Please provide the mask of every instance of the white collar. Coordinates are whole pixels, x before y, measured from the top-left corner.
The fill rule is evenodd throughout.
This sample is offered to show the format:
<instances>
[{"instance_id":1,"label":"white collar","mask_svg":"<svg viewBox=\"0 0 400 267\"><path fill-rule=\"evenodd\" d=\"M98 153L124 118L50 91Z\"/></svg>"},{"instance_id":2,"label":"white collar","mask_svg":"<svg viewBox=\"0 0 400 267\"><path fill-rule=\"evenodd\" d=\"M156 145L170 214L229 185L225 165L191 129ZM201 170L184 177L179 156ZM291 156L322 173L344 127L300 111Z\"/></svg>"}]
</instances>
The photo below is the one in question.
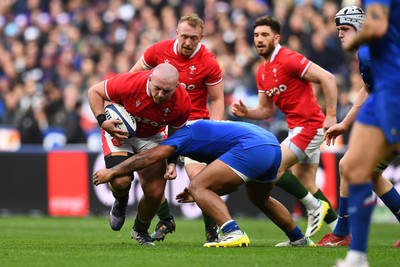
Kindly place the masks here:
<instances>
[{"instance_id":1,"label":"white collar","mask_svg":"<svg viewBox=\"0 0 400 267\"><path fill-rule=\"evenodd\" d=\"M278 44L275 48L270 58L269 62L272 62L273 61L280 50L282 48L280 44Z\"/></svg>"},{"instance_id":2,"label":"white collar","mask_svg":"<svg viewBox=\"0 0 400 267\"><path fill-rule=\"evenodd\" d=\"M199 42L196 48L192 54L189 58L190 59L194 57L198 52L200 49L202 44ZM173 50L176 55L179 55L178 48L178 39L176 39L174 43L174 47Z\"/></svg>"}]
</instances>

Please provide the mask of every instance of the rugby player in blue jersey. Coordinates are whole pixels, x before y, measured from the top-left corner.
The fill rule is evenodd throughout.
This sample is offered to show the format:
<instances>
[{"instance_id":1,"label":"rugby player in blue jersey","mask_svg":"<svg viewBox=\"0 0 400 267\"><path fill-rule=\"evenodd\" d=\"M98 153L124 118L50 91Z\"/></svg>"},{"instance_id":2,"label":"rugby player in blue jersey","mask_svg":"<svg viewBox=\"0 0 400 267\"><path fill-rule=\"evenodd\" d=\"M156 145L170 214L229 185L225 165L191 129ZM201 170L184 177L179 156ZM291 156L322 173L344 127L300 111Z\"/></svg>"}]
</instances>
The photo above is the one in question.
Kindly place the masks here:
<instances>
[{"instance_id":1,"label":"rugby player in blue jersey","mask_svg":"<svg viewBox=\"0 0 400 267\"><path fill-rule=\"evenodd\" d=\"M347 131L354 121L357 114L373 88L370 69L371 59L368 45L362 45L358 51L359 68L364 84L358 93L353 106L343 120L343 121L332 126L325 132L325 137L328 145L334 144L336 137ZM349 246L350 242L350 231L348 214L347 210L348 196L348 183L341 173L339 205L339 218L335 228L332 233L328 233L316 244L319 246ZM380 161L375 170L374 175L374 191L392 212L400 222L400 196L391 182L383 177L382 173L387 167L389 163L396 156L392 155L389 159ZM336 14L335 19L336 26L338 30L338 36L344 46L347 42L349 37L354 33L359 32L364 21L365 17L364 11L360 8L356 6L348 6L343 8ZM340 165L344 164L342 159ZM370 104L369 100L366 104Z\"/></svg>"},{"instance_id":2,"label":"rugby player in blue jersey","mask_svg":"<svg viewBox=\"0 0 400 267\"><path fill-rule=\"evenodd\" d=\"M352 130L349 142L348 150L344 157L341 167L343 175L347 180L349 185L349 193L348 208L352 239L345 259L337 262L337 266L369 266L367 258L367 248L370 224L374 205L374 199L372 195L373 184L372 182L374 169L380 160L390 157L394 153L398 153L400 149L400 111L398 107L400 102L400 92L399 88L400 80L399 72L400 68L400 0L365 0L364 4L366 17L362 28L358 34L354 34L347 43L342 46L349 51L357 49L364 44L368 44L371 56L371 70L374 87L372 92L361 109Z\"/></svg>"},{"instance_id":3,"label":"rugby player in blue jersey","mask_svg":"<svg viewBox=\"0 0 400 267\"><path fill-rule=\"evenodd\" d=\"M315 246L311 239L304 236L300 229L293 220L288 210L280 203L270 196L281 161L281 150L279 142L273 134L258 126L243 122L200 120L179 130L155 147L135 155L110 169L101 169L93 175L93 184L97 185L108 182L116 178L144 168L159 161L167 159L175 159L179 156L185 156L209 164L192 179L187 190L177 196L179 202L189 202L194 200L201 209L215 221L222 231L222 236L215 242L206 242L203 247L233 247L248 246L250 241L246 233L242 231L232 218L225 203L219 196L236 191L239 185L246 184L247 198L284 231L289 239L288 246ZM176 175L176 166L173 160L168 165L165 176L166 179L174 179Z\"/></svg>"}]
</instances>

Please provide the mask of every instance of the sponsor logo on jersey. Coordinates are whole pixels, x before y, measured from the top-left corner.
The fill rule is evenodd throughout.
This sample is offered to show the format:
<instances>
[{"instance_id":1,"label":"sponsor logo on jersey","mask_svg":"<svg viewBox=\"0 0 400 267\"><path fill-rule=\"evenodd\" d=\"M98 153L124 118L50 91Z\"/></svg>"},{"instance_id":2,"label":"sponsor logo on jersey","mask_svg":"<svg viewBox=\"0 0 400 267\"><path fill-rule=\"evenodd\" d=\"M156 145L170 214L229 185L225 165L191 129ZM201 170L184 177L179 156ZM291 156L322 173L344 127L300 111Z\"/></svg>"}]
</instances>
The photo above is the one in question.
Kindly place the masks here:
<instances>
[{"instance_id":1,"label":"sponsor logo on jersey","mask_svg":"<svg viewBox=\"0 0 400 267\"><path fill-rule=\"evenodd\" d=\"M185 83L181 83L181 84L186 90L191 91L189 90L193 90L197 87L193 84L191 84L187 86Z\"/></svg>"},{"instance_id":2,"label":"sponsor logo on jersey","mask_svg":"<svg viewBox=\"0 0 400 267\"><path fill-rule=\"evenodd\" d=\"M166 124L161 124L157 122L153 121L150 120L150 119L138 117L135 117L136 122L139 123L139 122L144 123L150 125L154 127L158 127L160 128L168 125Z\"/></svg>"},{"instance_id":3,"label":"sponsor logo on jersey","mask_svg":"<svg viewBox=\"0 0 400 267\"><path fill-rule=\"evenodd\" d=\"M280 94L280 93L285 91L287 90L287 86L284 84L279 85L278 87L274 87L266 91L266 94L270 97L272 97L274 95Z\"/></svg>"}]
</instances>

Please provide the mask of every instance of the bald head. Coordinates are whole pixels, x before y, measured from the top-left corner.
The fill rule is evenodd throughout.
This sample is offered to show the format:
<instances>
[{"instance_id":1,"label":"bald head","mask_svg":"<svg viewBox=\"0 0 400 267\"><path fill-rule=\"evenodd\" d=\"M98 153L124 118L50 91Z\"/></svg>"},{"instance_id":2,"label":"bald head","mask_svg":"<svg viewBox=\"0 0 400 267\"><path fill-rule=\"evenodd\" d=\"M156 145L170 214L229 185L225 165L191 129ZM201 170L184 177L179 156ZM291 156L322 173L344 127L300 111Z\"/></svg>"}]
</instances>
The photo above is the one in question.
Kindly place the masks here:
<instances>
[{"instance_id":1,"label":"bald head","mask_svg":"<svg viewBox=\"0 0 400 267\"><path fill-rule=\"evenodd\" d=\"M172 95L177 88L179 84L179 75L177 69L169 63L163 63L155 67L152 74L149 78L150 84L149 83L150 92L153 98L154 102L158 103L162 103L168 100Z\"/></svg>"},{"instance_id":2,"label":"bald head","mask_svg":"<svg viewBox=\"0 0 400 267\"><path fill-rule=\"evenodd\" d=\"M179 76L177 69L175 67L168 63L162 63L155 67L153 71L152 78L156 81L161 83L166 87L171 88L175 88L178 86L178 82Z\"/></svg>"}]
</instances>

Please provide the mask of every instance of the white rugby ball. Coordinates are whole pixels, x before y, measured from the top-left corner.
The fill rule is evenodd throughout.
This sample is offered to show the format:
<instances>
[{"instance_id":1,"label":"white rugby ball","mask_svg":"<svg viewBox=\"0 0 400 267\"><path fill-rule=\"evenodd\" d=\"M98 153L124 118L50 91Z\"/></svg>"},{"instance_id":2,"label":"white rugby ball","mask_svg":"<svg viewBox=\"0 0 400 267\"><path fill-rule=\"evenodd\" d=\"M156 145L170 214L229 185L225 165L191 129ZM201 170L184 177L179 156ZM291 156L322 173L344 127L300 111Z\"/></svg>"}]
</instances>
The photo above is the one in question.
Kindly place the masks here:
<instances>
[{"instance_id":1,"label":"white rugby ball","mask_svg":"<svg viewBox=\"0 0 400 267\"><path fill-rule=\"evenodd\" d=\"M105 108L105 115L107 119L107 120L112 119L117 119L122 121L124 123L120 124L116 124L116 127L120 129L125 130L128 132L128 138L135 136L136 131L136 127L137 127L135 118L121 105L116 103L108 104Z\"/></svg>"}]
</instances>

